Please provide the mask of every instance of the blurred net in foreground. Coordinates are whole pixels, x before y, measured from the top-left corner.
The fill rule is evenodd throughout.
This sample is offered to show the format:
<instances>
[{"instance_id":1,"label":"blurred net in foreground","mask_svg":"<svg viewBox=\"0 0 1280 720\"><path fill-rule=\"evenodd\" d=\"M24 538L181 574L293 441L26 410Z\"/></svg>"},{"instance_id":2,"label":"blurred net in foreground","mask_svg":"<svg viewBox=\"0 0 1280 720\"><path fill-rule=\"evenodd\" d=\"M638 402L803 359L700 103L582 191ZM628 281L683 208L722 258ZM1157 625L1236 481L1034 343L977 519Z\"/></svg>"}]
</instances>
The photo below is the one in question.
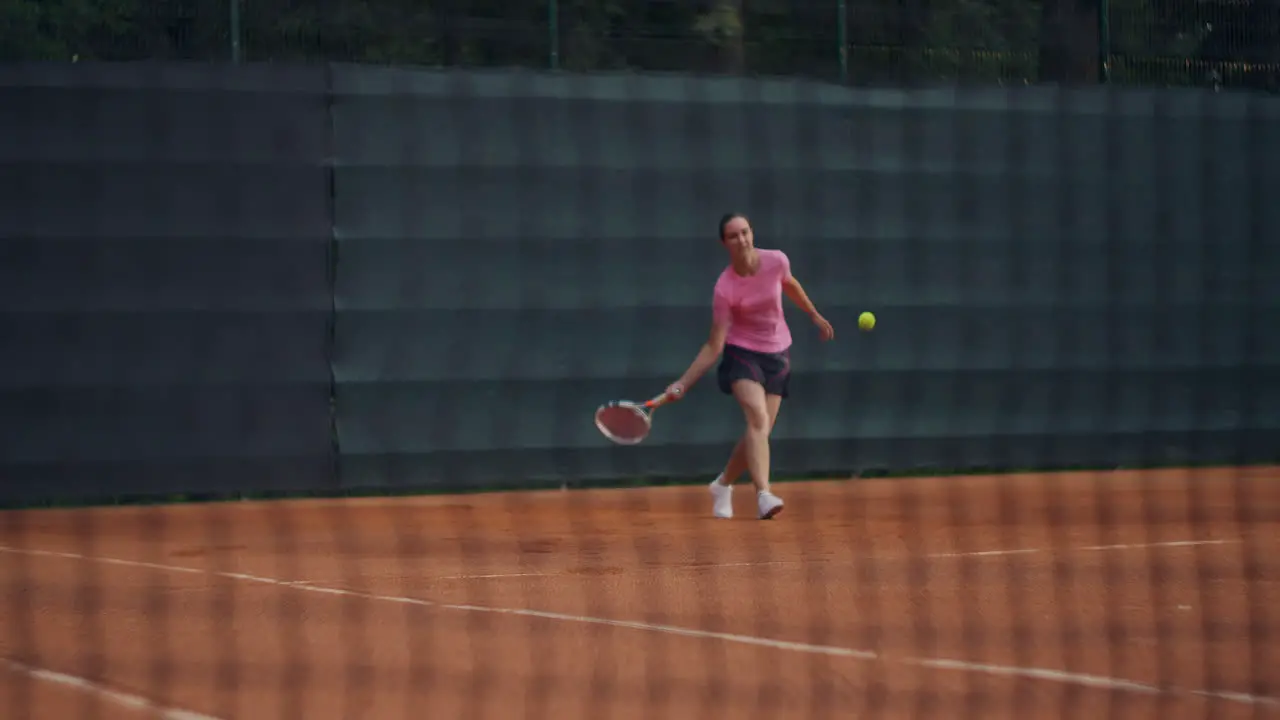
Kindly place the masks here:
<instances>
[{"instance_id":1,"label":"blurred net in foreground","mask_svg":"<svg viewBox=\"0 0 1280 720\"><path fill-rule=\"evenodd\" d=\"M0 703L6 718L127 717L139 707L182 718L633 717L1274 717L1280 710L1277 646L1280 383L1279 203L1280 106L1262 95L1156 90L1005 88L871 91L807 82L331 67L106 65L0 67L0 398L0 498L11 505L125 499L439 491L435 495L5 511L0 518ZM634 449L609 446L590 423L599 401L654 394L684 368L706 334L711 285L724 260L710 228L730 208L750 215L762 246L781 248L839 335L829 346L793 311L795 377L773 437L778 477L835 476L826 482L778 482L789 508L773 523L750 520L750 492L740 484L735 522L712 521L705 485L720 469L740 428L737 410L705 379ZM855 331L862 309L878 314L875 333Z\"/></svg>"}]
</instances>

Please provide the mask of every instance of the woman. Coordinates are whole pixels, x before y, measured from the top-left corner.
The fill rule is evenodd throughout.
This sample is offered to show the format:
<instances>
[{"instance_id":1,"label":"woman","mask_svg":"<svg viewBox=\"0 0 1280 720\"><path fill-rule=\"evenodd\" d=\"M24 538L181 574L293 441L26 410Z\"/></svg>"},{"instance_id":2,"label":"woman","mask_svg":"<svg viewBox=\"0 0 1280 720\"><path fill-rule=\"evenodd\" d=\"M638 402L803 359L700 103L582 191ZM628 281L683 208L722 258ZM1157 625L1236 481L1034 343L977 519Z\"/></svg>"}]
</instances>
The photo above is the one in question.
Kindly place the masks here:
<instances>
[{"instance_id":1,"label":"woman","mask_svg":"<svg viewBox=\"0 0 1280 720\"><path fill-rule=\"evenodd\" d=\"M783 509L784 502L770 491L768 440L783 399L788 396L791 335L782 309L782 293L810 316L825 342L835 335L829 322L819 314L798 281L792 276L788 257L780 250L756 249L749 221L740 214L727 214L720 221L720 241L729 253L730 262L718 279L713 294L713 319L710 336L684 374L666 390L674 398L680 398L724 353L717 372L720 391L733 396L742 408L746 426L721 474L710 485L715 518L732 518L732 485L746 469L757 492L758 518L771 519Z\"/></svg>"}]
</instances>

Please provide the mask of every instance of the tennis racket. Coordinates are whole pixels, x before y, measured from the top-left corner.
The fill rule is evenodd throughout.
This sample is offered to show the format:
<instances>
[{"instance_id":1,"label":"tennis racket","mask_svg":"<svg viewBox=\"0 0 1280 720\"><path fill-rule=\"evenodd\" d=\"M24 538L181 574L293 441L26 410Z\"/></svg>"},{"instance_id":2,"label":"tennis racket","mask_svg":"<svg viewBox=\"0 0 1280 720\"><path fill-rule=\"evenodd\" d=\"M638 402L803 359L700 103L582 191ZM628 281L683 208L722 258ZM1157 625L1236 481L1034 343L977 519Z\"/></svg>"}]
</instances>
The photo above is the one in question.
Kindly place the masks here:
<instances>
[{"instance_id":1,"label":"tennis racket","mask_svg":"<svg viewBox=\"0 0 1280 720\"><path fill-rule=\"evenodd\" d=\"M652 412L679 395L664 393L642 403L623 400L611 401L600 406L595 413L595 424L603 435L617 444L630 445L638 444L646 438L652 427Z\"/></svg>"}]
</instances>

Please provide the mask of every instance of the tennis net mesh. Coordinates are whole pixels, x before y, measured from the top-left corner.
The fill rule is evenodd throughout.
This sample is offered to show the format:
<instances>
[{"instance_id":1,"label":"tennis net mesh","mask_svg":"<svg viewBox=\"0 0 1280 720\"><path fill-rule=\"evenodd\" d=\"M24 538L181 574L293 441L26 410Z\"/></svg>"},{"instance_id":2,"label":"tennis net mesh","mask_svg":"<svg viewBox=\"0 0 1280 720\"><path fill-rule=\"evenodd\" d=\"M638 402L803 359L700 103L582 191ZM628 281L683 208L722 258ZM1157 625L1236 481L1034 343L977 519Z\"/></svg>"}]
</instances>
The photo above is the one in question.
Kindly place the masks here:
<instances>
[{"instance_id":1,"label":"tennis net mesh","mask_svg":"<svg viewBox=\"0 0 1280 720\"><path fill-rule=\"evenodd\" d=\"M1280 101L1273 97L1280 18L1268 3L1044 2L462 2L196 2L102 6L20 2L0 19L0 562L0 705L6 718L591 718L1264 718L1280 716L1280 335ZM744 421L711 372L679 402L655 411L652 434L637 446L611 445L591 422L601 402L651 398L684 371L708 333L712 285L726 260L714 229L723 212L746 214L762 247L779 248L837 335L830 344L792 307L792 388L771 435L772 478L785 512L761 523L746 475L737 483L734 520L714 519L707 484L723 469Z\"/></svg>"}]
</instances>

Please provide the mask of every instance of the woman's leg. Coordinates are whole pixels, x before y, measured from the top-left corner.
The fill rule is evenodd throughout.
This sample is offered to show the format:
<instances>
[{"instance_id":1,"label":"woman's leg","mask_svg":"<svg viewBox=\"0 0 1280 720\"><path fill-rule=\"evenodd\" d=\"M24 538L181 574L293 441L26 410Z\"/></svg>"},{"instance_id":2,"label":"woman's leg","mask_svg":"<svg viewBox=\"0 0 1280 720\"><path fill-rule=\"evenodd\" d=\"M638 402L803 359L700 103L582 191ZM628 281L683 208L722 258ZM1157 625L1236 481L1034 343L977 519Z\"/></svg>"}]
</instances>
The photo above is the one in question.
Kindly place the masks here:
<instances>
[{"instance_id":1,"label":"woman's leg","mask_svg":"<svg viewBox=\"0 0 1280 720\"><path fill-rule=\"evenodd\" d=\"M763 386L751 380L739 380L732 385L733 393L743 410L746 423L746 429L741 439L748 472L757 491L756 495L759 519L770 519L783 509L784 502L770 491L770 456L769 437L772 427L766 394Z\"/></svg>"},{"instance_id":2,"label":"woman's leg","mask_svg":"<svg viewBox=\"0 0 1280 720\"><path fill-rule=\"evenodd\" d=\"M740 379L733 382L731 391L743 410L746 427L730 459L726 474L743 465L750 476L757 491L758 518L770 519L783 509L783 502L770 491L769 473L770 469L769 437L782 397L765 394L764 386L752 380ZM713 499L713 514L720 518L731 518L733 514L731 495L732 485L722 484L723 477L711 482L710 488Z\"/></svg>"},{"instance_id":3,"label":"woman's leg","mask_svg":"<svg viewBox=\"0 0 1280 720\"><path fill-rule=\"evenodd\" d=\"M749 473L756 488L759 518L769 519L781 511L783 503L769 491L769 437L775 424L782 400L786 397L790 363L784 354L769 356L736 348L727 348L718 373L718 380L721 391L733 395L743 410L746 427L732 451L722 474L710 483L709 488L713 501L713 516L720 518L733 518L732 495L733 484L744 471Z\"/></svg>"},{"instance_id":4,"label":"woman's leg","mask_svg":"<svg viewBox=\"0 0 1280 720\"><path fill-rule=\"evenodd\" d=\"M744 449L747 439L745 431L735 444L727 463L721 475L717 480L720 484L728 486L734 484L742 474L748 470L746 453ZM783 397L767 393L765 397L768 415L768 426L770 434L776 423Z\"/></svg>"}]
</instances>

